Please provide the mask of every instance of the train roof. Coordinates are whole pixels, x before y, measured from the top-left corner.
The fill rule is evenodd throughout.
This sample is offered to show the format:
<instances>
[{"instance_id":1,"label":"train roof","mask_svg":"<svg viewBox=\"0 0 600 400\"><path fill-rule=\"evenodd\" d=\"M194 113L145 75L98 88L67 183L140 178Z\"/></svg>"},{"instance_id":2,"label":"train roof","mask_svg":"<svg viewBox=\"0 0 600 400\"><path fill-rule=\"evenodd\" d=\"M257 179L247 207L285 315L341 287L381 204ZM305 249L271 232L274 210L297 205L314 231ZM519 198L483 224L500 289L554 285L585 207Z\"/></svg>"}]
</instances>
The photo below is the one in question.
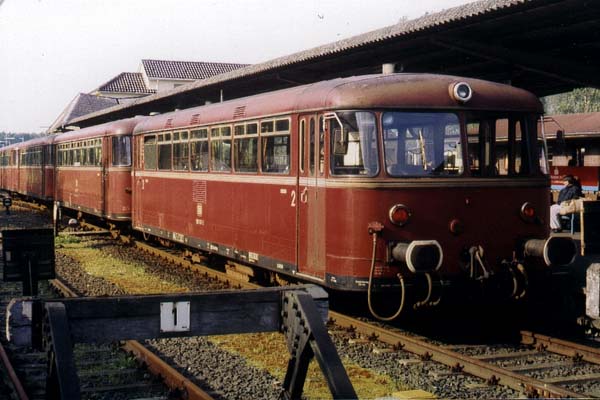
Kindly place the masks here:
<instances>
[{"instance_id":1,"label":"train roof","mask_svg":"<svg viewBox=\"0 0 600 400\"><path fill-rule=\"evenodd\" d=\"M0 153L8 150L16 150L33 146L38 146L50 144L54 143L55 135L49 135L41 137L32 139L22 142L17 142L7 146L0 148Z\"/></svg>"},{"instance_id":2,"label":"train roof","mask_svg":"<svg viewBox=\"0 0 600 400\"><path fill-rule=\"evenodd\" d=\"M149 117L136 126L134 133L138 133L164 129L238 120L296 112L335 109L370 109L393 108L418 109L467 109L524 111L542 113L544 108L535 95L522 89L502 84L475 79L452 76L428 74L387 74L385 75L370 75L341 78L232 100ZM473 97L465 104L456 101L450 95L450 85L459 82L467 82L473 90Z\"/></svg>"},{"instance_id":3,"label":"train roof","mask_svg":"<svg viewBox=\"0 0 600 400\"><path fill-rule=\"evenodd\" d=\"M141 121L145 117L135 117L121 120L114 121L77 130L63 133L56 136L55 143L60 143L89 138L94 138L106 136L113 136L131 134L136 124Z\"/></svg>"}]
</instances>

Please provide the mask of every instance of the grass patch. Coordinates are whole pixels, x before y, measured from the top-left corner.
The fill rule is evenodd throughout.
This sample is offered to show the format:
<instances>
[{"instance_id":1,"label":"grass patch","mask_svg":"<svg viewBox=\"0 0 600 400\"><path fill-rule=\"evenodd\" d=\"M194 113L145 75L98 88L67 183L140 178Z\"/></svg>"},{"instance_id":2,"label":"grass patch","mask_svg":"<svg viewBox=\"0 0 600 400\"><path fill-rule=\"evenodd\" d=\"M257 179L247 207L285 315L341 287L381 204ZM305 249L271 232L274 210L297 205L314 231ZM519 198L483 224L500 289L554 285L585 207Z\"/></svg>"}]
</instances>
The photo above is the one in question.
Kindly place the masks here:
<instances>
[{"instance_id":1,"label":"grass patch","mask_svg":"<svg viewBox=\"0 0 600 400\"><path fill-rule=\"evenodd\" d=\"M64 244L63 247L56 251L70 257L80 264L81 268L88 274L96 277L100 277L120 287L128 293L133 294L152 294L167 293L188 292L188 289L164 280L146 272L144 268L138 264L118 259L100 250L80 247L81 243Z\"/></svg>"},{"instance_id":2,"label":"grass patch","mask_svg":"<svg viewBox=\"0 0 600 400\"><path fill-rule=\"evenodd\" d=\"M283 382L287 368L289 356L284 336L279 333L262 333L260 334L232 335L209 336L209 340L221 348L230 352L238 354L246 359L249 364L259 369L266 370L279 380ZM350 379L359 398L374 398L388 396L399 388L388 376L378 374L359 366L347 359L343 359L342 361ZM310 363L304 387L303 397L311 399L332 399L331 395L326 382L315 358Z\"/></svg>"},{"instance_id":3,"label":"grass patch","mask_svg":"<svg viewBox=\"0 0 600 400\"><path fill-rule=\"evenodd\" d=\"M82 240L78 237L70 235L65 235L61 236L56 236L55 239L55 247L59 248L62 247L68 246L72 247L76 247L73 245L81 244Z\"/></svg>"}]
</instances>

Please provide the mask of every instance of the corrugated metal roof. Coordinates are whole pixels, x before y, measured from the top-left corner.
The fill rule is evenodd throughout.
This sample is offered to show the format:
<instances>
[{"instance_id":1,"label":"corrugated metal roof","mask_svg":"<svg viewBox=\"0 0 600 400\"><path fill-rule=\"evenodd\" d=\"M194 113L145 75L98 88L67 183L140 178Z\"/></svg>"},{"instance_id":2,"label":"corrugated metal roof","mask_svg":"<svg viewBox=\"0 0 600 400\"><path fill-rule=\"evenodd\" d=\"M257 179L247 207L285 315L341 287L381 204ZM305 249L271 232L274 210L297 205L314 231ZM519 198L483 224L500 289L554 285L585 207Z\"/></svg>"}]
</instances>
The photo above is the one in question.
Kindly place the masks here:
<instances>
[{"instance_id":1,"label":"corrugated metal roof","mask_svg":"<svg viewBox=\"0 0 600 400\"><path fill-rule=\"evenodd\" d=\"M142 64L148 78L169 79L178 79L191 80L204 79L216 75L224 73L247 66L249 64L222 63L206 62L171 61L160 60L142 60Z\"/></svg>"},{"instance_id":2,"label":"corrugated metal roof","mask_svg":"<svg viewBox=\"0 0 600 400\"><path fill-rule=\"evenodd\" d=\"M156 93L156 91L146 87L142 74L140 73L123 72L114 78L103 84L96 89L96 91L104 92L123 93L132 93L149 94Z\"/></svg>"}]
</instances>

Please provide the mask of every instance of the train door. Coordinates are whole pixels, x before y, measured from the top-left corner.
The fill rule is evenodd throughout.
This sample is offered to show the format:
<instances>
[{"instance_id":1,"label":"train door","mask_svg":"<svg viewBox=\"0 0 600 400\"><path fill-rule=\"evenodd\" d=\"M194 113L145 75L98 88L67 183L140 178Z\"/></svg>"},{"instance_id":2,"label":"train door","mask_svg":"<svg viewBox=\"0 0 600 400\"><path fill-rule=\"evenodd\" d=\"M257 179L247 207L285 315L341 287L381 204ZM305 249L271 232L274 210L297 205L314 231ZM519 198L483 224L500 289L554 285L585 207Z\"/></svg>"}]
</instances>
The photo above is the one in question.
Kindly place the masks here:
<instances>
[{"instance_id":1,"label":"train door","mask_svg":"<svg viewBox=\"0 0 600 400\"><path fill-rule=\"evenodd\" d=\"M48 150L50 147L50 145L42 145L41 148L40 161L41 175L41 179L40 198L44 199L47 198L46 189L47 180L46 175L46 165L49 163Z\"/></svg>"},{"instance_id":2,"label":"train door","mask_svg":"<svg viewBox=\"0 0 600 400\"><path fill-rule=\"evenodd\" d=\"M132 214L134 227L141 227L145 221L142 220L143 216L143 198L145 186L144 177L142 173L145 168L145 161L144 157L145 149L155 149L155 135L139 136L134 136L134 142L133 151L134 157L133 178L134 182L133 195L133 212ZM155 150L152 154L153 156L156 152Z\"/></svg>"},{"instance_id":3,"label":"train door","mask_svg":"<svg viewBox=\"0 0 600 400\"><path fill-rule=\"evenodd\" d=\"M325 246L324 239L325 226L324 209L324 181L323 148L324 144L323 135L319 126L319 119L317 115L305 115L300 118L299 125L299 153L298 174L299 178L298 187L298 253L297 257L299 273L323 279L325 278L325 255L324 250Z\"/></svg>"},{"instance_id":4,"label":"train door","mask_svg":"<svg viewBox=\"0 0 600 400\"><path fill-rule=\"evenodd\" d=\"M108 212L108 198L109 194L108 187L108 183L109 173L108 168L110 160L109 154L111 149L110 143L111 139L108 135L101 138L102 142L101 157L101 166L100 178L101 204L101 215L106 216Z\"/></svg>"}]
</instances>

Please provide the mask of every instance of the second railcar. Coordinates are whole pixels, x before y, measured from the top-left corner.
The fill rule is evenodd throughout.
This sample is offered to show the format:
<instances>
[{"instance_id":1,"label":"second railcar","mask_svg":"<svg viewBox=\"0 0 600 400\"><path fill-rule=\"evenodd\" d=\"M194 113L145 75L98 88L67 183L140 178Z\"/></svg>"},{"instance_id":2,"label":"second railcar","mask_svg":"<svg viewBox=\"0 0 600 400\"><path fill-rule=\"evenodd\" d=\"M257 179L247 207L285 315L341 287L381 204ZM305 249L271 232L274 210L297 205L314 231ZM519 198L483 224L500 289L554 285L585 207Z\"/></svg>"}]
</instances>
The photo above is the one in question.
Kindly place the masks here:
<instances>
[{"instance_id":1,"label":"second railcar","mask_svg":"<svg viewBox=\"0 0 600 400\"><path fill-rule=\"evenodd\" d=\"M131 139L134 126L139 122L140 118L131 118L86 128L61 134L55 138L56 154L56 201L63 207L76 210L113 221L131 221L131 198L132 194L131 183Z\"/></svg>"}]
</instances>

